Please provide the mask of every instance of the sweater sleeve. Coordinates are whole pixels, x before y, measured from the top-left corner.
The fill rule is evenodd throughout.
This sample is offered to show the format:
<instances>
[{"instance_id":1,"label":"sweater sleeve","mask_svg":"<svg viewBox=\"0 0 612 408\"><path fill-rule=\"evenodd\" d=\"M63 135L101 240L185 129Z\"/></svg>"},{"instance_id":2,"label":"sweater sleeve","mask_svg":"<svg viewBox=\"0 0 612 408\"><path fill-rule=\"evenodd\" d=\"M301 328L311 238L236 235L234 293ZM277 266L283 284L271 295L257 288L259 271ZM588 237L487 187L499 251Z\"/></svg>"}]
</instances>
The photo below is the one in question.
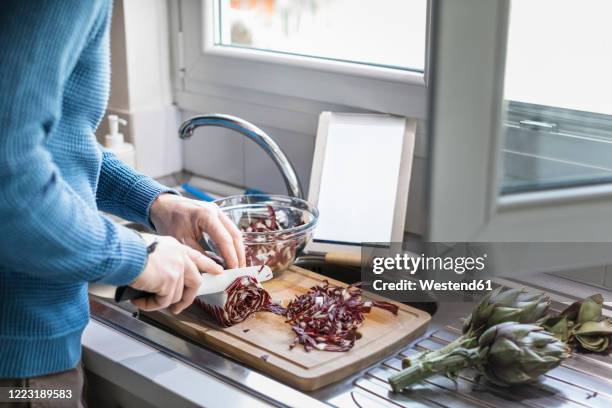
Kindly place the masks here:
<instances>
[{"instance_id":1,"label":"sweater sleeve","mask_svg":"<svg viewBox=\"0 0 612 408\"><path fill-rule=\"evenodd\" d=\"M149 219L149 211L152 203L161 193L168 193L179 194L175 191L162 185L149 177L142 174L122 162L110 151L102 150L103 157L102 164L96 197L97 203L100 210L116 215L125 219L145 225L154 230L154 228Z\"/></svg>"},{"instance_id":2,"label":"sweater sleeve","mask_svg":"<svg viewBox=\"0 0 612 408\"><path fill-rule=\"evenodd\" d=\"M3 2L0 11L0 120L2 128L0 135L0 264L9 269L60 282L95 281L118 285L132 282L142 270L146 260L146 246L138 235L100 215L96 209L86 204L64 179L44 144L44 140L58 121L61 110L63 86L87 42L88 34L102 22L106 26L109 10L109 2L84 2L76 0L33 2L13 1Z\"/></svg>"}]
</instances>

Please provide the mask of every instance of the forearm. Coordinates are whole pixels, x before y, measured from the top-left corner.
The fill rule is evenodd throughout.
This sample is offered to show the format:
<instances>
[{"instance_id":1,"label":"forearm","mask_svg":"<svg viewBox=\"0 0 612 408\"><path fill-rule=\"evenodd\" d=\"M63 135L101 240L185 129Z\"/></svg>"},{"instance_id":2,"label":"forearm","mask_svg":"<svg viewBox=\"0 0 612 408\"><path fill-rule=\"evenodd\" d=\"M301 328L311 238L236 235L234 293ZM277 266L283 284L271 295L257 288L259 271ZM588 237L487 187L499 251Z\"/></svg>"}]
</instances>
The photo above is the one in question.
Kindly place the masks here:
<instances>
[{"instance_id":1,"label":"forearm","mask_svg":"<svg viewBox=\"0 0 612 408\"><path fill-rule=\"evenodd\" d=\"M133 232L114 223L83 202L56 172L37 171L36 174L12 175L11 180L0 176L1 193L0 198L0 262L8 268L58 281L99 281L116 284L128 284L142 271L146 258L146 248L144 242ZM51 174L46 179L43 174Z\"/></svg>"},{"instance_id":2,"label":"forearm","mask_svg":"<svg viewBox=\"0 0 612 408\"><path fill-rule=\"evenodd\" d=\"M138 172L122 162L110 152L103 150L103 158L96 198L99 209L131 221L140 223L154 229L149 219L150 206L160 194L168 192L177 194L175 191Z\"/></svg>"}]
</instances>

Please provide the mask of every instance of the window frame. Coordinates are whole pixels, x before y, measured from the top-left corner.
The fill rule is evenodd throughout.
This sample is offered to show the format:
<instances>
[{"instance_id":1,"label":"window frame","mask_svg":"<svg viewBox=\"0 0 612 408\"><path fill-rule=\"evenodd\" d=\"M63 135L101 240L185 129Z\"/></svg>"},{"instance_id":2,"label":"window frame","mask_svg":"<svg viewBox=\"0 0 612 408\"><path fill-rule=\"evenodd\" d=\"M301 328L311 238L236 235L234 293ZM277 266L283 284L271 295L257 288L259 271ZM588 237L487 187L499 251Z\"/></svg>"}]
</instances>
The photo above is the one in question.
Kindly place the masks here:
<instances>
[{"instance_id":1,"label":"window frame","mask_svg":"<svg viewBox=\"0 0 612 408\"><path fill-rule=\"evenodd\" d=\"M182 0L170 3L174 68L175 100L180 108L196 111L209 111L212 98L218 103L220 98L235 112L252 112L249 119L280 128L290 122L272 118L276 114L287 111L317 114L324 110L389 113L419 119L425 119L427 108L427 78L429 54L425 56L425 73L420 73L368 65L216 45L213 20L216 0ZM296 120L298 131L310 132L316 129L316 123L301 127ZM430 1L428 1L428 17L426 50L429 50L429 29Z\"/></svg>"},{"instance_id":2,"label":"window frame","mask_svg":"<svg viewBox=\"0 0 612 408\"><path fill-rule=\"evenodd\" d=\"M353 62L322 57L315 57L272 51L261 50L247 47L231 46L220 44L219 34L215 28L216 22L220 20L219 0L203 0L202 17L204 24L203 37L204 53L228 57L247 59L273 64L281 64L318 70L335 73L345 74L390 81L407 83L424 86L426 82L425 78L427 55L427 43L425 47L426 53L424 57L424 72L415 70L394 68L359 62Z\"/></svg>"},{"instance_id":3,"label":"window frame","mask_svg":"<svg viewBox=\"0 0 612 408\"><path fill-rule=\"evenodd\" d=\"M433 18L430 100L430 148L429 239L436 241L450 241L495 242L505 241L530 242L612 242L612 184L589 185L504 195L498 195L499 189L503 135L503 86L510 1L470 0L459 2L452 0L435 1L432 13Z\"/></svg>"}]
</instances>

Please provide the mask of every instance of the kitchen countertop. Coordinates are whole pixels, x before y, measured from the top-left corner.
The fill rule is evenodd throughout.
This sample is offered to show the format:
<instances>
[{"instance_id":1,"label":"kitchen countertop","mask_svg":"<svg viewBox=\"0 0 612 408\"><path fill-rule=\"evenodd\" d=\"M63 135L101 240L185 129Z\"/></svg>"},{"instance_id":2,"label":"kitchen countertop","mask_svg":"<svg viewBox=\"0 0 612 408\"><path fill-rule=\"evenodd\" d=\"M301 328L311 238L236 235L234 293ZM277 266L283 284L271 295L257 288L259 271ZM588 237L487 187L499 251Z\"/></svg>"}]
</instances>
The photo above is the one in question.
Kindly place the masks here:
<instances>
[{"instance_id":1,"label":"kitchen countertop","mask_svg":"<svg viewBox=\"0 0 612 408\"><path fill-rule=\"evenodd\" d=\"M211 405L198 397L214 395L227 406L248 401L251 407L260 403L274 406L313 407L322 404L343 407L389 407L406 406L410 407L437 406L451 407L514 406L541 407L612 407L612 360L611 356L583 355L573 358L560 367L552 371L539 384L506 389L477 383L471 371L454 382L442 376L433 377L425 383L404 394L392 394L384 380L399 368L401 358L421 350L439 348L458 335L460 318L465 317L471 309L471 304L441 303L431 322L426 335L396 351L393 356L362 371L347 379L310 393L302 393L220 354L169 333L149 322L138 319L130 311L92 297L92 322L83 339L85 364L97 368L106 364L108 374L120 379L115 373L123 371L142 377L137 383L143 383L141 394L146 395L173 395L188 406ZM97 334L101 327L107 330L106 336L129 339L131 347L106 350L107 356L95 347L100 347ZM572 299L553 292L553 307L560 308ZM506 286L524 286L524 284L511 281L503 281ZM181 388L175 386L193 383L201 384L195 387ZM153 393L146 388L147 381L155 385ZM164 378L181 380L164 384ZM128 354L122 357L127 349L139 357ZM137 352L135 344L139 344L143 349ZM152 401L162 401L161 397Z\"/></svg>"}]
</instances>

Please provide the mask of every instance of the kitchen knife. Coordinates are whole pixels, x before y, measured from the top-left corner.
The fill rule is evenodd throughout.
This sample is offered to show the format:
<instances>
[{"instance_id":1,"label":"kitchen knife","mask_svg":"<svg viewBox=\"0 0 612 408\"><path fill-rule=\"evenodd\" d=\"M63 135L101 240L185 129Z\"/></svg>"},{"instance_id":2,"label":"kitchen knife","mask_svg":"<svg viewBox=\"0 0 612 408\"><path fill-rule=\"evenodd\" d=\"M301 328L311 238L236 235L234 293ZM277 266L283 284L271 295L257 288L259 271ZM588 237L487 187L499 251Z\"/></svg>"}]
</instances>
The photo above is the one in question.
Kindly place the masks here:
<instances>
[{"instance_id":1,"label":"kitchen knife","mask_svg":"<svg viewBox=\"0 0 612 408\"><path fill-rule=\"evenodd\" d=\"M198 296L215 293L222 292L236 279L243 276L251 276L256 278L260 283L271 279L273 276L271 269L267 266L250 266L252 267L239 268L226 270L220 274L213 274L205 273L201 275L202 281L197 293ZM154 294L136 289L126 286L116 287L111 285L97 284L90 284L89 288L89 292L95 295L107 298L111 298L118 302L146 297L155 295Z\"/></svg>"}]
</instances>

